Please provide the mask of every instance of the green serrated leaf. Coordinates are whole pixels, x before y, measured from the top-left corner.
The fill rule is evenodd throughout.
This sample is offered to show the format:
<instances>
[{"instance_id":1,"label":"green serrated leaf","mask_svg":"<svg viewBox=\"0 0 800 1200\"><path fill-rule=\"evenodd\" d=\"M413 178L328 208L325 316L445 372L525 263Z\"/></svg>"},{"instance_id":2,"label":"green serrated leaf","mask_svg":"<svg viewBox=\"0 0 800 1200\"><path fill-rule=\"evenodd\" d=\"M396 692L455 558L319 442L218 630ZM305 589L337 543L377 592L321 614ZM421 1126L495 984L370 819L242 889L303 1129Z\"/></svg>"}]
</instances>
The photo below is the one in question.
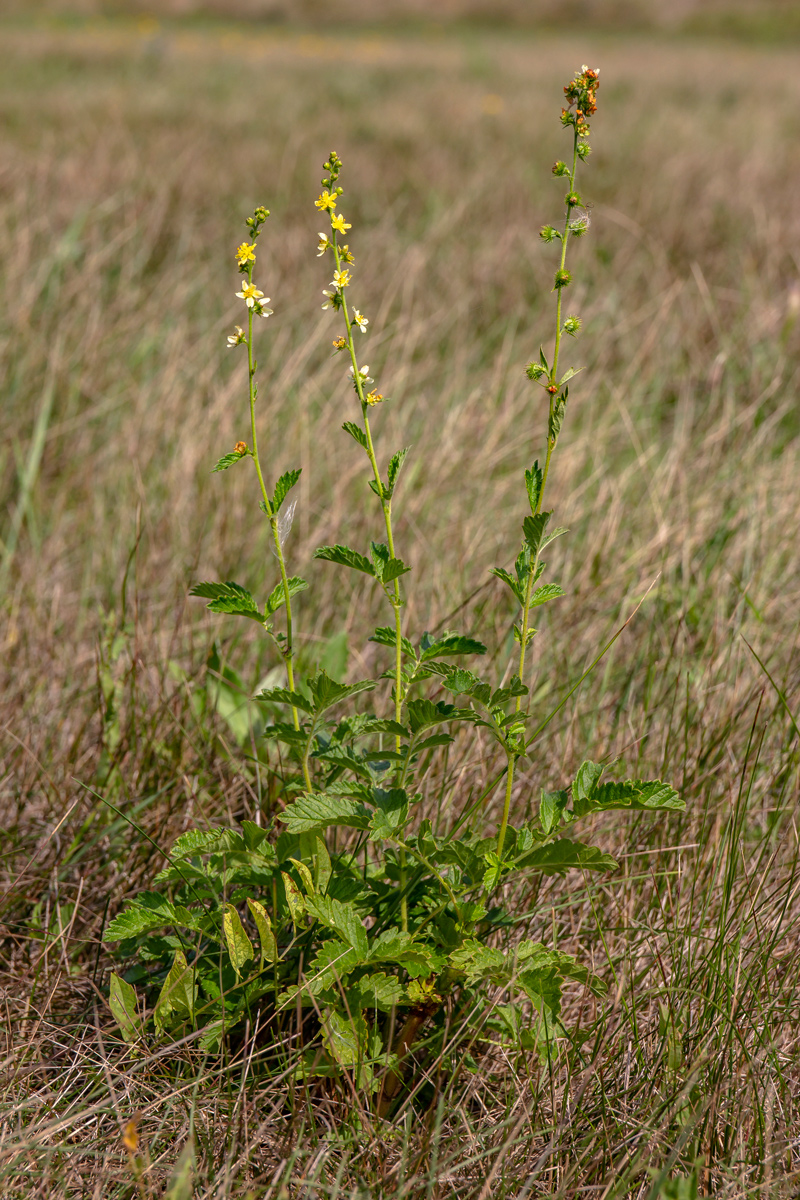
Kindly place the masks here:
<instances>
[{"instance_id":1,"label":"green serrated leaf","mask_svg":"<svg viewBox=\"0 0 800 1200\"><path fill-rule=\"evenodd\" d=\"M395 650L396 644L396 630L391 627L378 627L369 640L389 647ZM414 649L410 641L405 637L401 637L401 645L403 652L412 658L416 658Z\"/></svg>"},{"instance_id":2,"label":"green serrated leaf","mask_svg":"<svg viewBox=\"0 0 800 1200\"><path fill-rule=\"evenodd\" d=\"M413 734L418 734L423 729L452 720L460 718L463 711L442 702L434 703L427 699L417 699L408 702L407 708L409 724Z\"/></svg>"},{"instance_id":3,"label":"green serrated leaf","mask_svg":"<svg viewBox=\"0 0 800 1200\"><path fill-rule=\"evenodd\" d=\"M531 469L525 469L525 480L532 515L536 512L541 495L543 476L537 460Z\"/></svg>"},{"instance_id":4,"label":"green serrated leaf","mask_svg":"<svg viewBox=\"0 0 800 1200\"><path fill-rule=\"evenodd\" d=\"M402 966L412 978L426 977L440 969L445 959L426 945L414 942L412 934L395 929L389 929L380 934L370 948L369 959L370 963L395 963Z\"/></svg>"},{"instance_id":5,"label":"green serrated leaf","mask_svg":"<svg viewBox=\"0 0 800 1200\"><path fill-rule=\"evenodd\" d=\"M542 346L540 346L540 350L539 355L540 362L545 371L549 373L549 365Z\"/></svg>"},{"instance_id":6,"label":"green serrated leaf","mask_svg":"<svg viewBox=\"0 0 800 1200\"><path fill-rule=\"evenodd\" d=\"M342 424L342 429L350 434L359 445L366 450L368 449L368 442L365 431L352 422L347 421Z\"/></svg>"},{"instance_id":7,"label":"green serrated leaf","mask_svg":"<svg viewBox=\"0 0 800 1200\"><path fill-rule=\"evenodd\" d=\"M492 568L491 573L503 581L511 590L520 605L524 605L524 589L514 577L505 568Z\"/></svg>"},{"instance_id":8,"label":"green serrated leaf","mask_svg":"<svg viewBox=\"0 0 800 1200\"><path fill-rule=\"evenodd\" d=\"M283 474L279 479L275 487L272 502L272 506L273 514L277 514L287 494L296 483L301 474L301 469L294 469Z\"/></svg>"},{"instance_id":9,"label":"green serrated leaf","mask_svg":"<svg viewBox=\"0 0 800 1200\"><path fill-rule=\"evenodd\" d=\"M568 398L568 387L564 392L556 398L553 404L552 413L549 419L548 430L548 436L551 441L555 442L559 436L565 414L567 398Z\"/></svg>"},{"instance_id":10,"label":"green serrated leaf","mask_svg":"<svg viewBox=\"0 0 800 1200\"><path fill-rule=\"evenodd\" d=\"M363 1017L359 1014L340 1013L334 1010L328 1010L323 1023L323 1040L326 1048L334 1059L341 1066L351 1070L368 1057L369 1034L368 1027Z\"/></svg>"},{"instance_id":11,"label":"green serrated leaf","mask_svg":"<svg viewBox=\"0 0 800 1200\"><path fill-rule=\"evenodd\" d=\"M566 594L558 584L545 584L536 589L532 592L530 604L531 608L536 607L548 602L552 599L560 597Z\"/></svg>"},{"instance_id":12,"label":"green serrated leaf","mask_svg":"<svg viewBox=\"0 0 800 1200\"><path fill-rule=\"evenodd\" d=\"M324 671L319 671L315 676L306 680L313 699L313 711L317 714L322 713L339 701L359 693L374 689L376 683L371 680L365 680L349 685L342 684L334 680Z\"/></svg>"},{"instance_id":13,"label":"green serrated leaf","mask_svg":"<svg viewBox=\"0 0 800 1200\"><path fill-rule=\"evenodd\" d=\"M301 796L285 808L278 818L286 824L289 832L294 833L320 831L333 826L340 826L358 829L368 829L371 813L363 805L355 802L346 796L329 793L314 793Z\"/></svg>"},{"instance_id":14,"label":"green serrated leaf","mask_svg":"<svg viewBox=\"0 0 800 1200\"><path fill-rule=\"evenodd\" d=\"M272 615L285 603L285 590L282 581L274 587L266 603L265 610L267 618ZM290 577L287 582L290 599L298 593L307 589L309 585L306 580L299 577Z\"/></svg>"},{"instance_id":15,"label":"green serrated leaf","mask_svg":"<svg viewBox=\"0 0 800 1200\"><path fill-rule=\"evenodd\" d=\"M235 450L220 458L212 469L212 473L222 471L227 469L243 458L248 457L249 452L247 450L239 452Z\"/></svg>"},{"instance_id":16,"label":"green serrated leaf","mask_svg":"<svg viewBox=\"0 0 800 1200\"><path fill-rule=\"evenodd\" d=\"M376 806L370 824L371 840L376 841L389 839L396 836L405 826L408 820L409 806L409 799L405 790L398 788L385 790L377 788L373 793Z\"/></svg>"},{"instance_id":17,"label":"green serrated leaf","mask_svg":"<svg viewBox=\"0 0 800 1200\"><path fill-rule=\"evenodd\" d=\"M544 511L532 516L526 517L523 522L523 534L533 559L537 556L541 548L547 525L552 514L550 511Z\"/></svg>"},{"instance_id":18,"label":"green serrated leaf","mask_svg":"<svg viewBox=\"0 0 800 1200\"><path fill-rule=\"evenodd\" d=\"M474 695L476 690L485 687L489 696L490 692L489 684L484 684L477 676L464 668L454 668L449 670L443 681L443 686L455 695Z\"/></svg>"},{"instance_id":19,"label":"green serrated leaf","mask_svg":"<svg viewBox=\"0 0 800 1200\"><path fill-rule=\"evenodd\" d=\"M491 972L503 967L505 963L505 956L501 950L488 947L476 939L469 939L460 947L449 956L448 962L454 969L464 972L468 981L474 982Z\"/></svg>"},{"instance_id":20,"label":"green serrated leaf","mask_svg":"<svg viewBox=\"0 0 800 1200\"><path fill-rule=\"evenodd\" d=\"M421 639L419 657L421 662L444 657L475 654L481 655L486 653L486 646L478 640L454 632L446 631L443 635L436 637L426 632Z\"/></svg>"},{"instance_id":21,"label":"green serrated leaf","mask_svg":"<svg viewBox=\"0 0 800 1200\"><path fill-rule=\"evenodd\" d=\"M231 615L239 615L250 618L263 625L264 618L250 592L231 580L223 583L204 582L195 585L190 591L190 595L211 600L207 606L209 610L219 613Z\"/></svg>"},{"instance_id":22,"label":"green serrated leaf","mask_svg":"<svg viewBox=\"0 0 800 1200\"><path fill-rule=\"evenodd\" d=\"M278 959L277 943L272 928L270 917L261 903L247 897L247 904L257 928L259 936L261 960L261 967L266 962L275 963Z\"/></svg>"},{"instance_id":23,"label":"green serrated leaf","mask_svg":"<svg viewBox=\"0 0 800 1200\"><path fill-rule=\"evenodd\" d=\"M549 793L542 790L540 803L539 816L542 829L545 835L549 835L559 823L569 801L569 793L565 790Z\"/></svg>"},{"instance_id":24,"label":"green serrated leaf","mask_svg":"<svg viewBox=\"0 0 800 1200\"><path fill-rule=\"evenodd\" d=\"M118 1026L124 1041L130 1044L137 1042L143 1033L142 1022L138 1012L136 991L133 986L119 976L112 972L110 977L109 1000L109 1006Z\"/></svg>"},{"instance_id":25,"label":"green serrated leaf","mask_svg":"<svg viewBox=\"0 0 800 1200\"><path fill-rule=\"evenodd\" d=\"M384 1012L391 1012L392 1008L403 1003L406 998L406 992L397 977L387 975L382 972L374 972L357 980L354 986L348 989L348 1003L351 1010L376 1010Z\"/></svg>"},{"instance_id":26,"label":"green serrated leaf","mask_svg":"<svg viewBox=\"0 0 800 1200\"><path fill-rule=\"evenodd\" d=\"M390 558L383 567L381 575L381 581L385 584L391 582L396 579L409 572L411 568L407 567L401 559L395 558Z\"/></svg>"},{"instance_id":27,"label":"green serrated leaf","mask_svg":"<svg viewBox=\"0 0 800 1200\"><path fill-rule=\"evenodd\" d=\"M388 482L390 491L393 491L402 466L409 451L410 447L405 447L393 455L388 466Z\"/></svg>"},{"instance_id":28,"label":"green serrated leaf","mask_svg":"<svg viewBox=\"0 0 800 1200\"><path fill-rule=\"evenodd\" d=\"M225 906L223 917L223 936L236 977L240 978L246 962L253 960L255 956L252 944L243 926L237 911L231 904Z\"/></svg>"},{"instance_id":29,"label":"green serrated leaf","mask_svg":"<svg viewBox=\"0 0 800 1200\"><path fill-rule=\"evenodd\" d=\"M314 552L315 558L343 565L362 572L374 578L376 573L373 565L368 559L359 553L347 547L339 545L318 547Z\"/></svg>"},{"instance_id":30,"label":"green serrated leaf","mask_svg":"<svg viewBox=\"0 0 800 1200\"><path fill-rule=\"evenodd\" d=\"M293 925L297 927L301 925L303 916L306 910L306 903L296 884L290 875L285 872L281 872L281 877L283 881L286 895L286 899Z\"/></svg>"},{"instance_id":31,"label":"green serrated leaf","mask_svg":"<svg viewBox=\"0 0 800 1200\"><path fill-rule=\"evenodd\" d=\"M572 793L574 804L579 805L587 801L596 787L602 775L604 769L601 765L587 760L582 763L572 784Z\"/></svg>"},{"instance_id":32,"label":"green serrated leaf","mask_svg":"<svg viewBox=\"0 0 800 1200\"><path fill-rule=\"evenodd\" d=\"M292 724L285 722L274 722L267 725L264 729L263 737L278 741L298 750L304 749L308 738L308 726L303 726L297 731Z\"/></svg>"},{"instance_id":33,"label":"green serrated leaf","mask_svg":"<svg viewBox=\"0 0 800 1200\"><path fill-rule=\"evenodd\" d=\"M315 892L315 887L313 877L311 871L307 865L297 858L291 857L289 860L297 870L301 878L307 896L313 896Z\"/></svg>"},{"instance_id":34,"label":"green serrated leaf","mask_svg":"<svg viewBox=\"0 0 800 1200\"><path fill-rule=\"evenodd\" d=\"M259 701L284 704L292 706L310 714L314 712L313 704L301 693L282 687L277 687L263 690L256 694L255 699Z\"/></svg>"},{"instance_id":35,"label":"green serrated leaf","mask_svg":"<svg viewBox=\"0 0 800 1200\"><path fill-rule=\"evenodd\" d=\"M558 386L561 387L584 369L583 367L574 369L570 368L568 369L558 382Z\"/></svg>"},{"instance_id":36,"label":"green serrated leaf","mask_svg":"<svg viewBox=\"0 0 800 1200\"><path fill-rule=\"evenodd\" d=\"M188 966L183 950L178 949L175 953L173 964L165 980L154 1009L154 1021L157 1031L161 1033L174 1023L173 1019L193 1021L197 990L194 968Z\"/></svg>"},{"instance_id":37,"label":"green serrated leaf","mask_svg":"<svg viewBox=\"0 0 800 1200\"><path fill-rule=\"evenodd\" d=\"M615 870L618 865L612 856L597 848L563 838L535 848L520 856L516 862L516 866L521 869L534 868L548 875L558 874L563 875L569 870L575 868L600 871Z\"/></svg>"},{"instance_id":38,"label":"green serrated leaf","mask_svg":"<svg viewBox=\"0 0 800 1200\"><path fill-rule=\"evenodd\" d=\"M613 809L682 811L685 807L685 802L671 786L659 781L630 781L610 782L596 785L589 795L578 799L574 797L575 784L573 784L573 811L575 816L579 817L591 812L612 810Z\"/></svg>"},{"instance_id":39,"label":"green serrated leaf","mask_svg":"<svg viewBox=\"0 0 800 1200\"><path fill-rule=\"evenodd\" d=\"M327 928L336 932L350 946L355 950L361 961L367 960L368 952L368 943L367 934L359 914L354 905L349 902L345 903L337 899L320 895L306 898L306 908L309 914Z\"/></svg>"}]
</instances>

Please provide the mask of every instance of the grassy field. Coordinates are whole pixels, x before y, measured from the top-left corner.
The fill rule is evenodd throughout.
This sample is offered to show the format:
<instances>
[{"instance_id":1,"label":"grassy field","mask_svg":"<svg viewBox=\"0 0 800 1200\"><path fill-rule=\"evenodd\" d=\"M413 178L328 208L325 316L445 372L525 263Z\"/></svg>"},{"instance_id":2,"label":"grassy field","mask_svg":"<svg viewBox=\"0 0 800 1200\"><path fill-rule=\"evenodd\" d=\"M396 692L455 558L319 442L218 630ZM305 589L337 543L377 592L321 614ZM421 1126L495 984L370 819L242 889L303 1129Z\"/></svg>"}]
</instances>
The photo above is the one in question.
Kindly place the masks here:
<instances>
[{"instance_id":1,"label":"grassy field","mask_svg":"<svg viewBox=\"0 0 800 1200\"><path fill-rule=\"evenodd\" d=\"M290 27L157 22L140 19L6 24L0 90L0 755L3 1039L0 1085L0 1195L11 1197L440 1197L687 1197L791 1197L800 1186L798 717L800 255L800 75L795 48L590 31L314 31ZM275 314L261 335L262 449L273 473L303 465L290 558L313 587L297 604L301 656L359 675L378 650L366 640L379 613L375 593L310 557L321 542L365 543L375 534L356 449L338 429L351 396L329 360L331 317L318 308L327 271L315 257L319 166L333 145L345 161L360 291L372 318L368 357L392 398L377 420L383 446L411 444L398 533L415 573L409 624L479 629L500 664L512 653L510 605L488 569L515 557L522 468L542 450L545 415L523 368L551 329L551 256L537 230L560 213L561 193L548 168L566 150L556 122L562 85L583 61L601 67L600 106L582 192L594 202L591 234L575 247L573 306L585 317L582 362L549 498L569 534L548 555L569 596L543 618L535 647L541 712L554 708L650 587L647 599L608 655L543 734L514 794L520 816L544 787L561 787L587 755L626 775L668 779L686 799L685 815L598 818L593 836L623 864L615 876L548 881L515 898L527 934L575 953L610 985L605 1003L571 989L566 1022L577 1033L548 1064L487 1053L478 1072L452 1080L427 1109L408 1104L391 1127L350 1102L308 1105L291 1081L264 1077L252 1043L215 1060L163 1044L137 1059L118 1043L106 1000L112 956L100 939L108 920L157 870L155 851L187 828L254 819L269 808L269 783L252 765L253 736L232 687L220 692L209 666L237 672L245 697L277 666L261 644L186 598L194 580L235 578L262 589L273 573L266 530L253 522L246 474L210 475L210 465L247 433L244 366L223 348L237 314L232 251L255 204L270 206L268 283ZM465 746L458 788L475 794L498 766L487 745ZM151 1167L137 1185L119 1130L135 1113ZM494 828L501 797L485 813Z\"/></svg>"}]
</instances>

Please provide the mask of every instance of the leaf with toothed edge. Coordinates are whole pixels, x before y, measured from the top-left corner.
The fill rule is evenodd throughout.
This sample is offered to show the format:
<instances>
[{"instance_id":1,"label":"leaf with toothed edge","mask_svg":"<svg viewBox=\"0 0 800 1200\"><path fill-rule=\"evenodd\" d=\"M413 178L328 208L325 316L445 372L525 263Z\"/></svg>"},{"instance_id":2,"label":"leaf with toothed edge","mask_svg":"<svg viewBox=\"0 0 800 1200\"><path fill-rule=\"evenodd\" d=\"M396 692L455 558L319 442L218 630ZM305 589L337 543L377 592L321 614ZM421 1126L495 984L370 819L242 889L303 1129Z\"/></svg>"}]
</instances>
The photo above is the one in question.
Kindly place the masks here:
<instances>
[{"instance_id":1,"label":"leaf with toothed edge","mask_svg":"<svg viewBox=\"0 0 800 1200\"><path fill-rule=\"evenodd\" d=\"M190 595L209 600L208 609L214 612L229 615L238 615L250 618L263 625L264 617L251 594L243 587L232 581L221 583L204 582L195 585L190 591Z\"/></svg>"},{"instance_id":2,"label":"leaf with toothed edge","mask_svg":"<svg viewBox=\"0 0 800 1200\"><path fill-rule=\"evenodd\" d=\"M267 617L272 616L285 602L286 598L284 584L281 582L275 586L268 599L265 608ZM307 589L309 585L306 580L299 577L290 577L287 582L290 599L298 593Z\"/></svg>"},{"instance_id":3,"label":"leaf with toothed edge","mask_svg":"<svg viewBox=\"0 0 800 1200\"><path fill-rule=\"evenodd\" d=\"M287 494L295 484L301 475L301 469L295 469L283 474L278 481L275 488L272 500L272 506L273 514L277 514Z\"/></svg>"},{"instance_id":4,"label":"leaf with toothed edge","mask_svg":"<svg viewBox=\"0 0 800 1200\"><path fill-rule=\"evenodd\" d=\"M358 570L374 578L376 573L373 565L366 557L348 547L338 545L318 547L314 552L314 557Z\"/></svg>"}]
</instances>

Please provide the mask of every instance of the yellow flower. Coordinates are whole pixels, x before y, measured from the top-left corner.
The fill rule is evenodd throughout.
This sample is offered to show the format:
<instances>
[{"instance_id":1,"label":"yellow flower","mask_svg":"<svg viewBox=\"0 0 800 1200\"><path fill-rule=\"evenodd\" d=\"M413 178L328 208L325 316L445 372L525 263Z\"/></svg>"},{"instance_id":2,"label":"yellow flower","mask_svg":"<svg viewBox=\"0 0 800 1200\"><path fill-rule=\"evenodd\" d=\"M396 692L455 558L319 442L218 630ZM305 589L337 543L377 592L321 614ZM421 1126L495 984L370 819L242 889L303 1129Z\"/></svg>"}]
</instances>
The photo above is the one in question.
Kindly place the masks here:
<instances>
[{"instance_id":1,"label":"yellow flower","mask_svg":"<svg viewBox=\"0 0 800 1200\"><path fill-rule=\"evenodd\" d=\"M349 229L353 227L351 224L345 222L344 214L339 214L331 217L331 225L333 229L343 234Z\"/></svg>"},{"instance_id":2,"label":"yellow flower","mask_svg":"<svg viewBox=\"0 0 800 1200\"><path fill-rule=\"evenodd\" d=\"M257 288L255 284L251 282L249 283L244 283L241 291L237 292L236 296L244 300L249 308L254 308L264 295L263 291ZM265 305L269 303L269 297L264 300Z\"/></svg>"},{"instance_id":3,"label":"yellow flower","mask_svg":"<svg viewBox=\"0 0 800 1200\"><path fill-rule=\"evenodd\" d=\"M248 243L243 243L236 249L236 258L240 267L244 266L249 262L254 262L256 257L254 246Z\"/></svg>"},{"instance_id":4,"label":"yellow flower","mask_svg":"<svg viewBox=\"0 0 800 1200\"><path fill-rule=\"evenodd\" d=\"M334 211L338 198L336 194L331 194L326 188L315 202L315 206L322 211L329 210Z\"/></svg>"},{"instance_id":5,"label":"yellow flower","mask_svg":"<svg viewBox=\"0 0 800 1200\"><path fill-rule=\"evenodd\" d=\"M332 243L326 234L320 232L319 237L318 252L317 256L319 257L323 255L327 249L331 247Z\"/></svg>"},{"instance_id":6,"label":"yellow flower","mask_svg":"<svg viewBox=\"0 0 800 1200\"><path fill-rule=\"evenodd\" d=\"M343 261L351 265L354 263L354 257L350 251L349 246L346 244L340 248L340 255Z\"/></svg>"},{"instance_id":7,"label":"yellow flower","mask_svg":"<svg viewBox=\"0 0 800 1200\"><path fill-rule=\"evenodd\" d=\"M346 269L340 271L338 270L334 272L334 278L331 285L340 291L349 285L351 281L351 273Z\"/></svg>"},{"instance_id":8,"label":"yellow flower","mask_svg":"<svg viewBox=\"0 0 800 1200\"><path fill-rule=\"evenodd\" d=\"M379 403L384 400L384 396L374 389L367 393L365 398L367 403L372 406Z\"/></svg>"}]
</instances>

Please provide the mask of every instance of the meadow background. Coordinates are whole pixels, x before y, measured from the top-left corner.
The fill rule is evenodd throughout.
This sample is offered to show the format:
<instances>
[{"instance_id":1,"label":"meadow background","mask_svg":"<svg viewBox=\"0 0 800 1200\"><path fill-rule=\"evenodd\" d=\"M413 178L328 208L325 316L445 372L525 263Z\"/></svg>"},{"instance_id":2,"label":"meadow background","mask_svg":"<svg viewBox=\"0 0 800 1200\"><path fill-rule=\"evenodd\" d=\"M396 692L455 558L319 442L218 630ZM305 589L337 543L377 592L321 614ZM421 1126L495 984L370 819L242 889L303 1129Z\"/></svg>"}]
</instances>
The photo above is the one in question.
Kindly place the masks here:
<instances>
[{"instance_id":1,"label":"meadow background","mask_svg":"<svg viewBox=\"0 0 800 1200\"><path fill-rule=\"evenodd\" d=\"M0 790L3 1042L0 1069L0 1195L33 1197L137 1195L119 1127L136 1111L153 1166L138 1194L205 1197L668 1196L792 1196L800 1179L798 804L798 479L800 472L800 22L795 4L608 3L286 3L17 4L0 5ZM575 952L610 984L605 1005L570 992L575 1047L547 1065L492 1059L437 1109L408 1113L392 1134L367 1114L303 1112L289 1082L264 1080L246 1055L198 1064L188 1049L132 1060L118 1045L104 995L113 961L99 940L106 922L158 869L151 839L164 847L181 831L269 812L269 784L251 762L257 719L246 698L276 665L255 638L209 616L186 592L198 578L236 578L258 593L276 573L246 471L210 476L210 465L246 433L244 364L224 347L238 310L232 252L256 203L270 207L257 276L276 312L260 333L262 455L272 475L302 465L289 563L313 585L297 605L303 660L356 676L379 650L366 640L379 609L373 591L310 557L319 543L367 543L375 526L357 447L338 429L351 394L330 352L331 318L319 308L329 269L315 257L319 168L332 146L343 157L360 307L371 317L367 359L392 401L376 417L384 454L412 443L402 489L398 539L415 572L408 620L415 629L457 624L487 640L500 663L510 654L512 611L488 567L514 558L522 509L520 470L542 451L545 413L523 367L550 333L552 258L537 230L561 212L561 190L548 168L566 149L557 121L562 85L583 62L600 68L599 110L581 190L594 204L591 234L574 247L572 309L585 318L574 358L588 367L575 384L548 500L570 532L547 556L568 594L544 619L535 649L543 714L560 700L650 587L648 598L613 649L545 733L517 788L517 815L591 756L626 774L670 780L686 798L686 813L652 820L610 814L593 833L623 864L615 877L551 882L517 900L529 934ZM459 789L478 788L495 765L480 745L462 762Z\"/></svg>"}]
</instances>

